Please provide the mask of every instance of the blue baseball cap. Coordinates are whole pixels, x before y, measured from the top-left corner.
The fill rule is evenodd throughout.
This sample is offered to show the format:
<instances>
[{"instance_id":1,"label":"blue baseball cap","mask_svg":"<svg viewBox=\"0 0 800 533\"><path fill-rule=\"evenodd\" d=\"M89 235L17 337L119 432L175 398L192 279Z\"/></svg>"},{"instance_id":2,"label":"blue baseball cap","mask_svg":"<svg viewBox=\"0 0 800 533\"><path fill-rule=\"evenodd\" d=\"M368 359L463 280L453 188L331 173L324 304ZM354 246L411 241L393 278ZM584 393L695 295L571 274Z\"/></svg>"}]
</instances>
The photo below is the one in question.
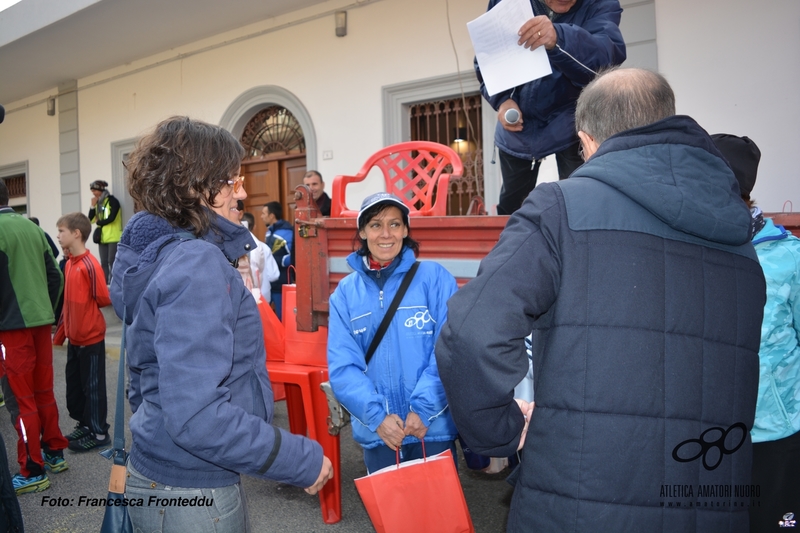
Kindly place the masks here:
<instances>
[{"instance_id":1,"label":"blue baseball cap","mask_svg":"<svg viewBox=\"0 0 800 533\"><path fill-rule=\"evenodd\" d=\"M380 204L390 204L399 208L403 215L406 226L409 226L409 209L401 199L393 194L385 192L381 192L370 195L363 201L357 217L357 226L362 228L362 215L370 208Z\"/></svg>"}]
</instances>

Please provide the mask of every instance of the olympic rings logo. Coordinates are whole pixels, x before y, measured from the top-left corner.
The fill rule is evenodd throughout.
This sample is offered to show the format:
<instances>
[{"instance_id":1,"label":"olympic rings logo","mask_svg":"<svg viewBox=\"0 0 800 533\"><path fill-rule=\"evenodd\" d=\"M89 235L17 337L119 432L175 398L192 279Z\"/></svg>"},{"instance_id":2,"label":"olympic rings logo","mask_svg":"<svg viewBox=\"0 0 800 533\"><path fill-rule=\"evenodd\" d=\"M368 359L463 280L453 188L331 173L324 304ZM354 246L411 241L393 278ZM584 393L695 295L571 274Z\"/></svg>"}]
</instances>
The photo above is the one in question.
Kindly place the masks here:
<instances>
[{"instance_id":1,"label":"olympic rings logo","mask_svg":"<svg viewBox=\"0 0 800 533\"><path fill-rule=\"evenodd\" d=\"M417 329L422 329L424 325L432 320L432 319L427 309L424 311L419 311L413 316L409 318L405 321L404 326L410 328L416 326Z\"/></svg>"},{"instance_id":2,"label":"olympic rings logo","mask_svg":"<svg viewBox=\"0 0 800 533\"><path fill-rule=\"evenodd\" d=\"M744 423L739 422L732 425L726 430L720 427L712 427L703 432L698 439L689 439L682 442L673 449L672 456L675 461L684 463L696 460L702 456L704 468L709 471L713 471L720 465L724 455L734 454L745 442L747 433L747 429ZM726 440L729 435L735 428L741 430L741 439L736 446L731 449L726 448ZM699 445L700 449L698 453L691 457L680 457L680 450L686 446L690 447L693 445ZM714 449L718 449L718 455L715 462L710 465L708 455ZM715 431L720 433L720 437L715 440L707 440L706 435Z\"/></svg>"}]
</instances>

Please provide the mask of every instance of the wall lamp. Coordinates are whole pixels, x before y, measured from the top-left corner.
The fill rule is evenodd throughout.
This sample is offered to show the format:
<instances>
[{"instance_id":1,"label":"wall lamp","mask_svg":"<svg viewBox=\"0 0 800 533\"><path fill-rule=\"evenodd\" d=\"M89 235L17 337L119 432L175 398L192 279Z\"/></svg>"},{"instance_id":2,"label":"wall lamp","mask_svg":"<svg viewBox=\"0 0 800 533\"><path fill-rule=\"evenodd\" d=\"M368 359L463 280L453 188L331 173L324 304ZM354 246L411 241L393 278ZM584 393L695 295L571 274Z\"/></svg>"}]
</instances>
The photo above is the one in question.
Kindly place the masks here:
<instances>
[{"instance_id":1,"label":"wall lamp","mask_svg":"<svg viewBox=\"0 0 800 533\"><path fill-rule=\"evenodd\" d=\"M335 11L336 37L343 37L347 35L347 11Z\"/></svg>"},{"instance_id":2,"label":"wall lamp","mask_svg":"<svg viewBox=\"0 0 800 533\"><path fill-rule=\"evenodd\" d=\"M55 116L56 102L54 97L51 97L47 99L47 115L50 116Z\"/></svg>"}]
</instances>

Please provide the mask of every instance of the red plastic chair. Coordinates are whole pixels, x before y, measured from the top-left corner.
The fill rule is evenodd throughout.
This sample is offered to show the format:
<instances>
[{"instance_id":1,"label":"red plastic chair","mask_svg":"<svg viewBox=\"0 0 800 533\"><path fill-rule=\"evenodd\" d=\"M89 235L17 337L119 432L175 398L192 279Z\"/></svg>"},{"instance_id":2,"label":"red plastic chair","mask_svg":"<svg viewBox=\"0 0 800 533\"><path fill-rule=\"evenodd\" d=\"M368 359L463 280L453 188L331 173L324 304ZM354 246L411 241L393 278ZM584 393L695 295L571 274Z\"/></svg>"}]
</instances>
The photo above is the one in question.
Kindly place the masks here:
<instances>
[{"instance_id":1,"label":"red plastic chair","mask_svg":"<svg viewBox=\"0 0 800 533\"><path fill-rule=\"evenodd\" d=\"M345 189L348 184L363 181L375 166L382 171L386 185L386 191L394 194L401 198L411 210L410 216L446 216L448 191L450 176L463 176L463 165L457 153L446 145L425 141L411 141L385 147L371 156L355 176L336 176L333 181L331 217L357 217L357 210L347 209ZM434 190L437 196L434 200Z\"/></svg>"},{"instance_id":2,"label":"red plastic chair","mask_svg":"<svg viewBox=\"0 0 800 533\"><path fill-rule=\"evenodd\" d=\"M320 384L328 379L327 368L302 364L294 364L283 359L291 360L293 346L286 342L284 327L271 311L267 312L267 305L263 300L259 303L267 353L266 369L273 387L275 401L286 399L289 424L291 433L306 436L320 443L324 454L332 461L334 476L319 493L322 516L325 523L330 524L339 522L342 516L341 497L340 446L339 436L330 435L327 428L328 408L325 393L320 389ZM272 352L282 352L278 354L270 353L269 346L273 348ZM286 344L283 346L275 346L276 342ZM284 305L284 319L288 316ZM288 293L284 286L284 299Z\"/></svg>"},{"instance_id":3,"label":"red plastic chair","mask_svg":"<svg viewBox=\"0 0 800 533\"><path fill-rule=\"evenodd\" d=\"M328 407L324 392L320 389L320 384L328 379L328 373L326 368L291 364L278 361L267 361L266 365L271 382L285 384L290 431L294 434L306 435L321 444L324 455L331 460L334 472L334 478L327 482L319 493L322 516L325 523L330 524L339 522L342 516L341 493L340 445L339 436L333 436L329 434L327 425Z\"/></svg>"}]
</instances>

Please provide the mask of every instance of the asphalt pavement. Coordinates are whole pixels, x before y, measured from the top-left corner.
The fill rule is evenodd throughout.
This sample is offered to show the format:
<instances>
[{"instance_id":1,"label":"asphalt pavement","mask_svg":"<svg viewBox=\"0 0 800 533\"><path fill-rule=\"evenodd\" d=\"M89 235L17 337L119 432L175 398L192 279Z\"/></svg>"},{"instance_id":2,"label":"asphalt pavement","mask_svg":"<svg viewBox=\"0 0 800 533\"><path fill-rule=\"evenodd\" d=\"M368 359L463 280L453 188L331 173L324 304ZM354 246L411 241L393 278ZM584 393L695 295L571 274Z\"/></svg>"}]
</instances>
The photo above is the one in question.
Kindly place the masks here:
<instances>
[{"instance_id":1,"label":"asphalt pavement","mask_svg":"<svg viewBox=\"0 0 800 533\"><path fill-rule=\"evenodd\" d=\"M348 426L341 434L342 521L331 525L323 523L318 497L308 495L300 488L280 483L243 476L252 533L290 532L307 533L361 533L375 531L352 481L366 474L360 447L354 442ZM111 463L93 451L79 454L65 449L65 457L71 467L62 473L50 474L51 487L43 492L20 495L19 500L27 533L97 533L102 523L104 508L79 504L80 498L106 498ZM505 531L512 489L505 481L508 470L495 475L469 470L460 456L459 474L466 499L477 533L499 533ZM113 429L121 326L117 318L106 313L108 325L107 336L106 377L108 389L109 422ZM65 381L66 347L54 347L54 389L60 415L60 427L65 434L72 430L75 423L67 414L65 399ZM0 409L0 429L8 451L10 472L13 476L19 470L16 460L16 434L6 409ZM274 424L289 429L285 402L277 402ZM409 509L409 533L415 533L417 529L413 525L415 509ZM126 440L129 446L131 439L126 423ZM126 404L126 421L131 416Z\"/></svg>"}]
</instances>

